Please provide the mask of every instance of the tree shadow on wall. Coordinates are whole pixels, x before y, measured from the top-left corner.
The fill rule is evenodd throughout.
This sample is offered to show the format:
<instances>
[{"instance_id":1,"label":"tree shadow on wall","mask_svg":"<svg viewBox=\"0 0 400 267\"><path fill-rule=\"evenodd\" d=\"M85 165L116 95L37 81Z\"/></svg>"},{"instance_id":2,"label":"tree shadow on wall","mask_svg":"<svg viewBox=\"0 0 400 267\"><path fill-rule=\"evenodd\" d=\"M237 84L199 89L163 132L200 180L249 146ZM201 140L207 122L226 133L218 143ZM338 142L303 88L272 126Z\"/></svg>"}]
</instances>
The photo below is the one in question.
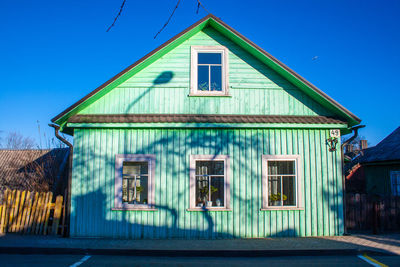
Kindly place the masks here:
<instances>
[{"instance_id":1,"label":"tree shadow on wall","mask_svg":"<svg viewBox=\"0 0 400 267\"><path fill-rule=\"evenodd\" d=\"M175 76L174 72L170 71L164 71L158 75L156 79L153 80L153 84L148 88L139 96L130 103L126 109L125 112L127 114L131 113L131 111L132 107L139 103L142 98L146 95L150 93L155 87L160 85L169 83L173 78Z\"/></svg>"},{"instance_id":2,"label":"tree shadow on wall","mask_svg":"<svg viewBox=\"0 0 400 267\"><path fill-rule=\"evenodd\" d=\"M299 226L295 222L302 215L300 211L261 211L261 154L271 154L269 139L262 130L201 129L150 129L145 131L138 129L127 130L105 130L98 134L88 135L89 139L84 142L85 146L80 148L82 135L77 134L75 142L76 146L75 153L72 203L73 207L72 224L72 236L104 236L134 238L228 238L284 236L299 236ZM156 154L155 189L155 204L158 211L121 211L113 210L114 200L114 175L116 154ZM189 211L189 155L230 155L230 176L231 211ZM107 140L110 134L114 135L113 140ZM94 138L96 135L100 141L97 145Z\"/></svg>"},{"instance_id":3,"label":"tree shadow on wall","mask_svg":"<svg viewBox=\"0 0 400 267\"><path fill-rule=\"evenodd\" d=\"M96 133L89 129L75 136L75 147L71 229L74 236L104 236L132 238L229 238L298 236L305 235L300 224L305 222L304 211L262 211L261 154L298 154L300 149L296 146L295 137L291 142L291 146L285 146L288 138L284 130L240 129L221 129L219 124L210 124L208 129L195 127L192 123L188 123L180 129L165 128L161 129L137 129L129 128L100 130ZM155 191L155 202L157 211L113 211L114 199L115 154L156 154ZM230 155L230 165L231 211L218 212L214 211L189 211L189 155ZM146 95L158 85L169 83L174 76L172 71L164 71L154 80L152 85L128 106L126 113ZM279 143L274 139L279 137Z\"/></svg>"}]
</instances>

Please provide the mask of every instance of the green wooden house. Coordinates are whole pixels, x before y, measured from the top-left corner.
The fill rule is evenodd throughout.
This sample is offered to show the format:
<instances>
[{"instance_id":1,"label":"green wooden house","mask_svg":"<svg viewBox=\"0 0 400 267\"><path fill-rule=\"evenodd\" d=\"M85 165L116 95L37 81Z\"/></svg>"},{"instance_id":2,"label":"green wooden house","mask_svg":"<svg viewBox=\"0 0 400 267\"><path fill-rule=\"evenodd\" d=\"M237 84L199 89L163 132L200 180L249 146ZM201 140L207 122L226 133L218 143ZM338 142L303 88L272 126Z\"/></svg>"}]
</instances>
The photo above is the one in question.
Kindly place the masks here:
<instances>
[{"instance_id":1,"label":"green wooden house","mask_svg":"<svg viewBox=\"0 0 400 267\"><path fill-rule=\"evenodd\" d=\"M336 151L330 151L327 142L333 132L349 133L349 128L361 122L357 117L282 63L216 17L209 15L188 28L130 66L51 120L60 126L61 130L74 136L73 166L71 192L71 237L156 238L251 238L285 236L318 236L339 235L343 233L342 163L339 143Z\"/></svg>"}]
</instances>

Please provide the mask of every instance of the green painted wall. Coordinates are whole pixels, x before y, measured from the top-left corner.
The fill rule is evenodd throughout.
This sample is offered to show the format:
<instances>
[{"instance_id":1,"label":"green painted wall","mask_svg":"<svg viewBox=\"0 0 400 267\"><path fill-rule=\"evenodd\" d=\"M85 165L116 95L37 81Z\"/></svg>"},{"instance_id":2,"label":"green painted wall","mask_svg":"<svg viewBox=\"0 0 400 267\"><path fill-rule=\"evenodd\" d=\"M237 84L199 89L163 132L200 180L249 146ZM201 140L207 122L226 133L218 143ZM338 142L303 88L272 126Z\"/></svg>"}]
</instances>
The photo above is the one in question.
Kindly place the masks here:
<instances>
[{"instance_id":1,"label":"green painted wall","mask_svg":"<svg viewBox=\"0 0 400 267\"><path fill-rule=\"evenodd\" d=\"M210 238L290 236L308 236L339 235L343 233L342 192L340 154L338 151L334 153L328 151L325 141L329 136L329 130L307 129L143 129L130 129L75 129L72 186L71 236L91 236L133 238ZM232 211L191 212L186 210L189 206L189 158L190 154L225 154L231 156L231 203ZM302 159L304 210L290 211L260 211L262 198L261 185L261 154L300 154ZM133 154L156 154L155 193L156 211L112 211L114 196L114 187L115 155L120 153Z\"/></svg>"},{"instance_id":2,"label":"green painted wall","mask_svg":"<svg viewBox=\"0 0 400 267\"><path fill-rule=\"evenodd\" d=\"M400 171L400 163L399 162L391 164L385 164L367 165L364 167L366 183L366 192L370 194L377 194L385 196L391 195L391 182L390 171Z\"/></svg>"},{"instance_id":3,"label":"green painted wall","mask_svg":"<svg viewBox=\"0 0 400 267\"><path fill-rule=\"evenodd\" d=\"M191 113L210 114L262 114L293 115L334 115L289 82L232 42L224 37L212 28L205 28L143 70L114 89L103 97L80 112L80 114L86 114L163 113L179 113L187 114ZM231 97L188 97L190 84L190 49L191 45L225 45L229 50L229 81Z\"/></svg>"}]
</instances>

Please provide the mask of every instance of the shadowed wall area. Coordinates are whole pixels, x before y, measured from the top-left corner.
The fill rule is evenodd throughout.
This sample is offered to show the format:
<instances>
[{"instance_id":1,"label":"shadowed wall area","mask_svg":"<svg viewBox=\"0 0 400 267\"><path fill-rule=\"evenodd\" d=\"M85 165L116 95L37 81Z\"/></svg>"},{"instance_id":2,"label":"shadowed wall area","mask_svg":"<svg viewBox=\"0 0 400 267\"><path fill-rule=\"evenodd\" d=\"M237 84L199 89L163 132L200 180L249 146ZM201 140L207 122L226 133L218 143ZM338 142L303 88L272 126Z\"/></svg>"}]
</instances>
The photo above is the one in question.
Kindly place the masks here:
<instances>
[{"instance_id":1,"label":"shadowed wall area","mask_svg":"<svg viewBox=\"0 0 400 267\"><path fill-rule=\"evenodd\" d=\"M234 32L216 18L211 15L183 33L131 66L53 119L74 135L74 147L71 198L71 237L105 237L143 239L183 238L187 239L244 238L295 236L323 236L340 235L344 232L341 159L339 150L330 153L327 143L331 129L338 129L344 133L352 126L359 123L359 119L276 60ZM154 186L154 210L117 210L114 203L116 178L116 155L150 155L152 163L155 155ZM190 157L229 156L229 194L223 194L229 202L225 210L201 210L201 203L190 202L190 190L194 191L194 183L190 183ZM283 188L280 194L271 192L268 198L275 200L301 198L290 210L277 210L278 204L272 204L274 210L263 209L263 196L267 195L262 186L263 162L278 155L293 155L296 159L298 177L296 196L286 197ZM223 49L224 80L224 94L210 94L190 84L199 80L195 73L196 64L194 46L213 48ZM283 175L267 175L277 177L273 182L283 187ZM208 63L210 85L213 76L210 65L220 65ZM285 177L294 177L293 173L285 173ZM152 204L153 193L150 198L145 202ZM204 64L197 65L199 71Z\"/></svg>"},{"instance_id":2,"label":"shadowed wall area","mask_svg":"<svg viewBox=\"0 0 400 267\"><path fill-rule=\"evenodd\" d=\"M329 152L325 142L329 135L329 130L307 129L115 129L77 129L74 134L74 152L72 186L71 236L93 236L127 238L243 238L258 237L339 235L343 233L343 220L341 169L339 152ZM115 154L156 154L155 184L155 199L156 211L113 211L114 203ZM231 211L188 211L189 205L189 155L230 155L230 179ZM298 154L302 159L302 191L304 202L304 210L276 211L261 211L262 197L261 156L265 154L275 155Z\"/></svg>"}]
</instances>

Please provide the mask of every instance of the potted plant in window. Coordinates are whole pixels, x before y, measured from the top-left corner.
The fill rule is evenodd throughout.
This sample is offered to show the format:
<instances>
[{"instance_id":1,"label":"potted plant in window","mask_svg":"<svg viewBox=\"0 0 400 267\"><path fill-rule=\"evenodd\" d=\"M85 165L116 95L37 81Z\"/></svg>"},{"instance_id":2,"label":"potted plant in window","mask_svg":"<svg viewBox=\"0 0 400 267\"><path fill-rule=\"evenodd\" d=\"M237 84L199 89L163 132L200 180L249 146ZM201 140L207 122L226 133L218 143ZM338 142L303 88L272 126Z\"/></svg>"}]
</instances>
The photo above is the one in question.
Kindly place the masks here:
<instances>
[{"instance_id":1,"label":"potted plant in window","mask_svg":"<svg viewBox=\"0 0 400 267\"><path fill-rule=\"evenodd\" d=\"M208 200L209 194L209 188L207 187L202 187L204 188L200 189L201 197L203 199L203 203L204 201L206 207L212 207L212 201L210 201ZM212 194L218 191L218 188L214 187L215 186L210 186L211 194Z\"/></svg>"},{"instance_id":2,"label":"potted plant in window","mask_svg":"<svg viewBox=\"0 0 400 267\"><path fill-rule=\"evenodd\" d=\"M269 197L270 202L271 200L272 206L281 206L283 205L283 201L287 200L287 196L284 194L281 195L281 193L276 193L278 194L271 194Z\"/></svg>"},{"instance_id":3,"label":"potted plant in window","mask_svg":"<svg viewBox=\"0 0 400 267\"><path fill-rule=\"evenodd\" d=\"M143 192L144 188L141 186L136 186L136 199L134 200L134 204L137 204L137 202L141 201L139 200L140 196L140 193Z\"/></svg>"}]
</instances>

